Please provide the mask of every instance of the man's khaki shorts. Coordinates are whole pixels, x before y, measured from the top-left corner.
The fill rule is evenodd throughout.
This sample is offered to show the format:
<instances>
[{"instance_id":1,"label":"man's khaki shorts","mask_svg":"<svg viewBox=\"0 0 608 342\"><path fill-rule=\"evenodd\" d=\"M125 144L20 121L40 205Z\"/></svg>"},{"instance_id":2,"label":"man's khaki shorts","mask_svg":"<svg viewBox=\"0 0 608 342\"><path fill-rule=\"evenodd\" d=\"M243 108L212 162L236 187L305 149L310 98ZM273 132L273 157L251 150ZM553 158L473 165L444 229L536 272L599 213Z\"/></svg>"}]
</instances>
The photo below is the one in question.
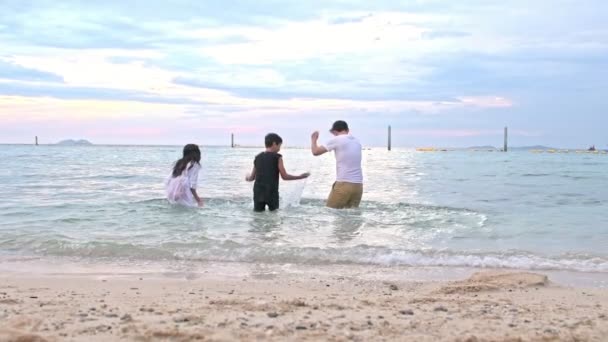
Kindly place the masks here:
<instances>
[{"instance_id":1,"label":"man's khaki shorts","mask_svg":"<svg viewBox=\"0 0 608 342\"><path fill-rule=\"evenodd\" d=\"M358 208L362 198L363 188L362 184L343 182L335 182L332 188L332 190L327 200L326 206L332 208L336 209L351 208Z\"/></svg>"}]
</instances>

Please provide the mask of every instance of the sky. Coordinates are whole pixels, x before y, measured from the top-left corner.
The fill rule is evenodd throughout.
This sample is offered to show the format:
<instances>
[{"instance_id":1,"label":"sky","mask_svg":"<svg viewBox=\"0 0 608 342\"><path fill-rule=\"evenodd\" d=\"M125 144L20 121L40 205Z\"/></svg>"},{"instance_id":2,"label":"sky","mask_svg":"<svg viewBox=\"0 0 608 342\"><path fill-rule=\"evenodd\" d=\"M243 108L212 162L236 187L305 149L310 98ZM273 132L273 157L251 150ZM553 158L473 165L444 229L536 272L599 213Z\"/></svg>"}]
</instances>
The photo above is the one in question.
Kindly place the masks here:
<instances>
[{"instance_id":1,"label":"sky","mask_svg":"<svg viewBox=\"0 0 608 342\"><path fill-rule=\"evenodd\" d=\"M291 1L263 0L188 1L107 0L102 2L49 0L0 0L0 143L32 143L37 134L41 143L54 143L63 139L87 139L96 144L176 144L229 145L231 132L239 145L261 145L266 132L281 134L286 146L307 146L312 131L320 130L322 141L330 137L328 130L334 120L345 120L365 146L384 146L388 124L392 126L394 145L403 147L501 145L503 126L509 127L512 146L541 144L562 147L608 146L608 2L601 0L513 0L507 1L473 0L450 1L326 0Z\"/></svg>"}]
</instances>

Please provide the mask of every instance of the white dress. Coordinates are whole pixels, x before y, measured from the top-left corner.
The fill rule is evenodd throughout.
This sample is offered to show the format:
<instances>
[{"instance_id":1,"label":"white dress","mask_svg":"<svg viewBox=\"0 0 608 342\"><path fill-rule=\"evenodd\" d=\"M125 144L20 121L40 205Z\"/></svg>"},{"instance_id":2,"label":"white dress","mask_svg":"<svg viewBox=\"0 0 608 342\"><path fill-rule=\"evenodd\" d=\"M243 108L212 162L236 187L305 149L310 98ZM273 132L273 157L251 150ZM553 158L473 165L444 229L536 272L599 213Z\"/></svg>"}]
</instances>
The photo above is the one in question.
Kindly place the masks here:
<instances>
[{"instance_id":1,"label":"white dress","mask_svg":"<svg viewBox=\"0 0 608 342\"><path fill-rule=\"evenodd\" d=\"M177 204L190 207L196 207L199 206L190 189L197 189L198 175L201 168L200 164L190 162L180 176L174 177L170 174L165 183L166 196L169 202L173 204Z\"/></svg>"}]
</instances>

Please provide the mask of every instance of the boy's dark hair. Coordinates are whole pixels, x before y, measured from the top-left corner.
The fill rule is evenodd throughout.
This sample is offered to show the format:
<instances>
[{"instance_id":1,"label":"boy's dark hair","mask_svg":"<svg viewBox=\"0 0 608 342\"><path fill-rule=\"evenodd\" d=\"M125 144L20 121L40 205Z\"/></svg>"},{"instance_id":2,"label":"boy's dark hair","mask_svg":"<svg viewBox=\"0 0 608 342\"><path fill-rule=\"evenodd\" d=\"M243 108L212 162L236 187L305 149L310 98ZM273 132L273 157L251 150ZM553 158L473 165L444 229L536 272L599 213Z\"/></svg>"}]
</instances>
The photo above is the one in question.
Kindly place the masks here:
<instances>
[{"instance_id":1,"label":"boy's dark hair","mask_svg":"<svg viewBox=\"0 0 608 342\"><path fill-rule=\"evenodd\" d=\"M275 143L278 145L282 144L282 139L278 134L274 133L270 133L265 136L265 147L269 148L270 147Z\"/></svg>"}]
</instances>

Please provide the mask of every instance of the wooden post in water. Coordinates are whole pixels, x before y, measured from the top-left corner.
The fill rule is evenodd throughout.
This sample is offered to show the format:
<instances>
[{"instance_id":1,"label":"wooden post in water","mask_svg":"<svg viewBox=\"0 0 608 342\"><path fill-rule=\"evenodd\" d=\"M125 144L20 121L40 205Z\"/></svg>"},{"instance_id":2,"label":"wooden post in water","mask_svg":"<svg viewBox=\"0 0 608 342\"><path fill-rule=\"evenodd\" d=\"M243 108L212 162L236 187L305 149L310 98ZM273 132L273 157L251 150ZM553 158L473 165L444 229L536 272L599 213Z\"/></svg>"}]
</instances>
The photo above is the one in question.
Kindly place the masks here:
<instances>
[{"instance_id":1,"label":"wooden post in water","mask_svg":"<svg viewBox=\"0 0 608 342\"><path fill-rule=\"evenodd\" d=\"M508 151L508 127L505 127L504 130L504 146L503 151L506 152Z\"/></svg>"},{"instance_id":2,"label":"wooden post in water","mask_svg":"<svg viewBox=\"0 0 608 342\"><path fill-rule=\"evenodd\" d=\"M391 127L389 124L388 129L388 151L391 151L391 146L392 142L391 135Z\"/></svg>"},{"instance_id":3,"label":"wooden post in water","mask_svg":"<svg viewBox=\"0 0 608 342\"><path fill-rule=\"evenodd\" d=\"M231 148L232 148L236 147L234 145L234 133L231 133Z\"/></svg>"},{"instance_id":4,"label":"wooden post in water","mask_svg":"<svg viewBox=\"0 0 608 342\"><path fill-rule=\"evenodd\" d=\"M38 146L38 138L39 137L35 136L35 146Z\"/></svg>"}]
</instances>

